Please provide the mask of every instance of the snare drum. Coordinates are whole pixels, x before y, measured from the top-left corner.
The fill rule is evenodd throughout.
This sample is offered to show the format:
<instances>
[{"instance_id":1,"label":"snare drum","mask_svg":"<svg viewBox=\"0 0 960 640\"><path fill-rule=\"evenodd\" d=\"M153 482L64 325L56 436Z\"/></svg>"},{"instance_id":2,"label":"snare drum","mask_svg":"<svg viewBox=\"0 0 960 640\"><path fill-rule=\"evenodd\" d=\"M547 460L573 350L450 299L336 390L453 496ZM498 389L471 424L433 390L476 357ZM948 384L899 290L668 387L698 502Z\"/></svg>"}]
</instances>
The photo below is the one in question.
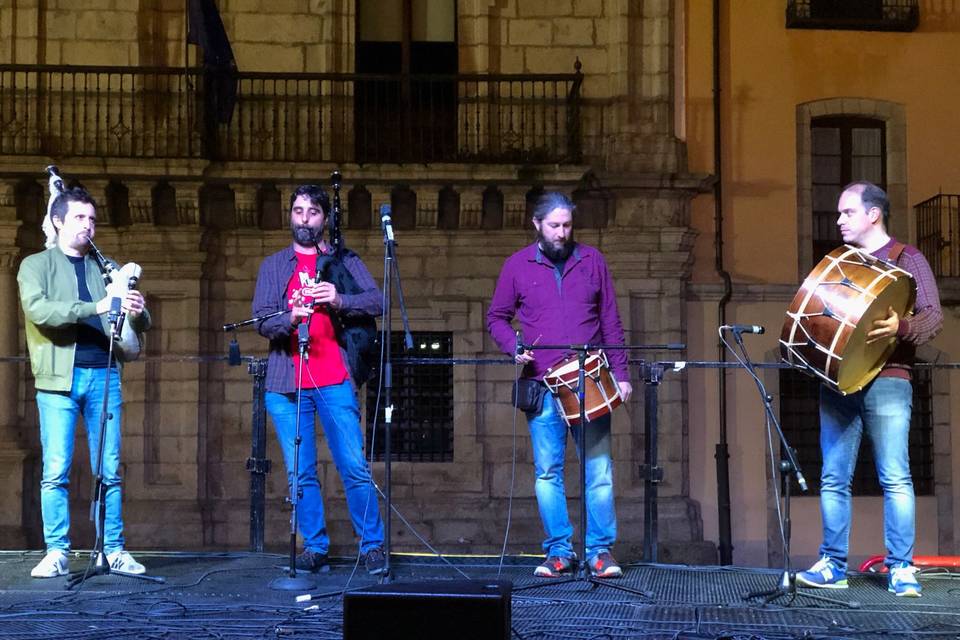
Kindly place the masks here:
<instances>
[{"instance_id":1,"label":"snare drum","mask_svg":"<svg viewBox=\"0 0 960 640\"><path fill-rule=\"evenodd\" d=\"M584 396L586 421L592 421L610 413L623 402L617 381L610 370L606 356L602 351L588 352L584 365L585 392ZM577 389L579 377L579 356L574 354L548 370L543 379L546 386L556 398L562 418L568 426L580 425L580 405Z\"/></svg>"},{"instance_id":2,"label":"snare drum","mask_svg":"<svg viewBox=\"0 0 960 640\"><path fill-rule=\"evenodd\" d=\"M890 306L902 317L912 311L916 296L916 284L908 272L849 245L836 249L823 258L806 279L788 309L780 338L782 357L786 362L803 367L833 389L843 394L859 391L877 375L896 346L896 338L889 338L866 344L866 336L876 320L885 318Z\"/></svg>"}]
</instances>

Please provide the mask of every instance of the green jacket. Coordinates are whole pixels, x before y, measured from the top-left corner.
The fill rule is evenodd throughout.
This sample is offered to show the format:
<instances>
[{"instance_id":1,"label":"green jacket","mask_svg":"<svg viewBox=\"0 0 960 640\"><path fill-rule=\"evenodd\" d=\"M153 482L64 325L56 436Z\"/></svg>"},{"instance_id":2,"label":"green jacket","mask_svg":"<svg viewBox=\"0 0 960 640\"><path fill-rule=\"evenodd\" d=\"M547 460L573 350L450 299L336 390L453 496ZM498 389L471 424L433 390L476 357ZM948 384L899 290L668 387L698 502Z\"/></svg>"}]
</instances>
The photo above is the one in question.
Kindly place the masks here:
<instances>
[{"instance_id":1,"label":"green jacket","mask_svg":"<svg viewBox=\"0 0 960 640\"><path fill-rule=\"evenodd\" d=\"M59 247L55 246L27 257L21 263L17 277L21 305L24 313L26 339L36 388L47 391L69 391L72 385L74 358L76 344L77 322L96 314L96 303L107 294L100 270L93 256L88 254L84 260L87 286L94 301L86 302L79 299L76 273L73 265ZM145 310L138 318L127 318L138 333L150 329L149 313ZM101 319L105 335L110 335L109 323L105 313Z\"/></svg>"}]
</instances>

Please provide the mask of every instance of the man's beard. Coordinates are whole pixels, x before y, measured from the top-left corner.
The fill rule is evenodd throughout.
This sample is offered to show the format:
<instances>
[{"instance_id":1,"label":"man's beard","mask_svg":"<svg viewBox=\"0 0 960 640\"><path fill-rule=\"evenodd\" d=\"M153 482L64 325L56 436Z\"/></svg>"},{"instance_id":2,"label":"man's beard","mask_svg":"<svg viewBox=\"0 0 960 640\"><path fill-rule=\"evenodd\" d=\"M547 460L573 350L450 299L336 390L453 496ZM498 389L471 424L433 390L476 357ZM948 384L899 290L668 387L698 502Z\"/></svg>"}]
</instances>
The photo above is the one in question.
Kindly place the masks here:
<instances>
[{"instance_id":1,"label":"man's beard","mask_svg":"<svg viewBox=\"0 0 960 640\"><path fill-rule=\"evenodd\" d=\"M311 227L303 225L297 225L291 224L291 229L294 241L297 245L305 247L317 247L323 238L323 229L315 229Z\"/></svg>"},{"instance_id":2,"label":"man's beard","mask_svg":"<svg viewBox=\"0 0 960 640\"><path fill-rule=\"evenodd\" d=\"M538 231L538 242L542 253L550 260L555 263L566 260L571 254L574 246L574 238L572 230L565 242L559 247L552 243L546 240L542 233Z\"/></svg>"}]
</instances>

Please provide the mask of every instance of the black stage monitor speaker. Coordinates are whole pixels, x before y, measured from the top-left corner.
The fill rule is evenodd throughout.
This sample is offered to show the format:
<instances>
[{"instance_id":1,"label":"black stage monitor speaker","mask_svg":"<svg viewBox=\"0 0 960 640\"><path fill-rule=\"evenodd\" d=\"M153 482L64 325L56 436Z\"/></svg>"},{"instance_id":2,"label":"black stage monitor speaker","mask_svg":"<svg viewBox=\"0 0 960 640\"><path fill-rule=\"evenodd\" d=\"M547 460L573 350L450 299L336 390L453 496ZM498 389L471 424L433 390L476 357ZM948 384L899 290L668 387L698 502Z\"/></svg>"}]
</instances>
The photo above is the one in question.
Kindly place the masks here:
<instances>
[{"instance_id":1,"label":"black stage monitor speaker","mask_svg":"<svg viewBox=\"0 0 960 640\"><path fill-rule=\"evenodd\" d=\"M344 640L385 640L398 639L435 640L509 640L510 632L512 583L504 580L479 581L475 580L444 581L396 583L373 586L345 594L343 604Z\"/></svg>"}]
</instances>

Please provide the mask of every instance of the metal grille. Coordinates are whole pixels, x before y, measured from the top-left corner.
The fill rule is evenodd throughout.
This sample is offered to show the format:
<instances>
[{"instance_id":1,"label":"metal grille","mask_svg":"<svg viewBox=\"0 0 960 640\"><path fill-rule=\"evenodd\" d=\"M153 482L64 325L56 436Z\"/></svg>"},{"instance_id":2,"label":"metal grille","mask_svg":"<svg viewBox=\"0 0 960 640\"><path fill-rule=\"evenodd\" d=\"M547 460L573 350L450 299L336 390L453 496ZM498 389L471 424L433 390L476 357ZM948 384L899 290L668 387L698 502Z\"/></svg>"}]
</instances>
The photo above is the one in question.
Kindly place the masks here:
<instances>
[{"instance_id":1,"label":"metal grille","mask_svg":"<svg viewBox=\"0 0 960 640\"><path fill-rule=\"evenodd\" d=\"M212 77L197 69L0 64L0 154L63 157L206 158L232 161L395 162L530 162L571 163L580 161L580 90L582 78L577 61L574 74L498 74L396 75L305 73L240 73Z\"/></svg>"},{"instance_id":2,"label":"metal grille","mask_svg":"<svg viewBox=\"0 0 960 640\"><path fill-rule=\"evenodd\" d=\"M819 494L822 462L819 441L819 381L795 369L781 369L779 373L781 425L788 442L796 450L798 461L808 482L811 493ZM913 371L913 406L909 439L910 466L916 495L932 495L934 487L933 446L932 371L929 367L915 367ZM875 496L882 495L875 467L873 451L868 438L863 437L852 484L853 496Z\"/></svg>"},{"instance_id":3,"label":"metal grille","mask_svg":"<svg viewBox=\"0 0 960 640\"><path fill-rule=\"evenodd\" d=\"M200 152L200 129L198 125L201 76L196 70L159 68L105 67L66 67L47 65L0 65L0 153L7 155L94 156L153 158L158 157L175 158L196 157Z\"/></svg>"},{"instance_id":4,"label":"metal grille","mask_svg":"<svg viewBox=\"0 0 960 640\"><path fill-rule=\"evenodd\" d=\"M394 461L425 462L448 462L453 460L453 364L400 364L393 367L392 400L395 408L391 428L391 457ZM452 358L452 332L413 332L414 349L409 352L404 351L403 332L391 332L391 349L394 354L413 358ZM385 432L383 398L377 416L377 392L381 382L378 376L367 384L367 448L374 451L374 460L384 460ZM375 423L376 437L372 428Z\"/></svg>"},{"instance_id":5,"label":"metal grille","mask_svg":"<svg viewBox=\"0 0 960 640\"><path fill-rule=\"evenodd\" d=\"M917 225L918 248L929 261L935 277L960 277L960 202L960 194L940 194L915 206Z\"/></svg>"}]
</instances>

